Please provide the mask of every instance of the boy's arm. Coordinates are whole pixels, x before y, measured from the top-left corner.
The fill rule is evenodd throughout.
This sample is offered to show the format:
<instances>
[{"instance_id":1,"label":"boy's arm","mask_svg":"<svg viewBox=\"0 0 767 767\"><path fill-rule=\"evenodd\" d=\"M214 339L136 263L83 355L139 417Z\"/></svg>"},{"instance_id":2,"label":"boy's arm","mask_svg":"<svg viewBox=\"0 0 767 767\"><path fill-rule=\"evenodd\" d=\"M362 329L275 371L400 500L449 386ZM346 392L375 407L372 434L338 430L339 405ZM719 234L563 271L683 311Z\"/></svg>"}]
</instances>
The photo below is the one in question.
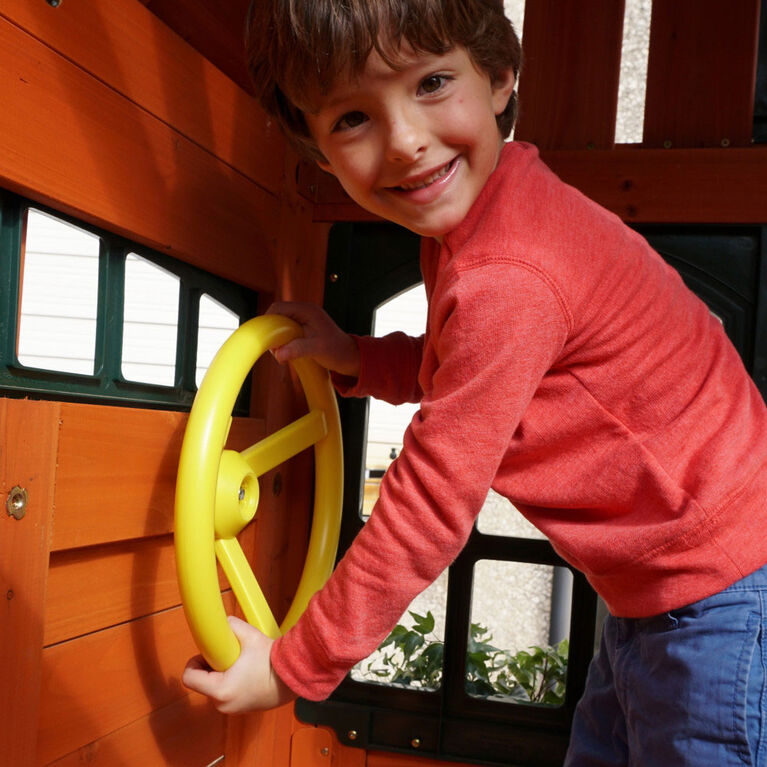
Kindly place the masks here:
<instances>
[{"instance_id":1,"label":"boy's arm","mask_svg":"<svg viewBox=\"0 0 767 767\"><path fill-rule=\"evenodd\" d=\"M342 396L351 397L371 396L394 405L420 402L423 393L418 378L423 352L424 336L413 338L399 331L382 337L362 336L352 336L358 347L360 362L360 372L357 378L333 375L333 382L337 390Z\"/></svg>"},{"instance_id":2,"label":"boy's arm","mask_svg":"<svg viewBox=\"0 0 767 767\"><path fill-rule=\"evenodd\" d=\"M429 346L425 366L433 365L434 373L417 413L406 433L403 450L383 479L380 498L371 516L324 587L311 601L307 611L294 628L272 646L272 663L279 676L301 696L319 701L332 691L352 665L376 648L411 603L457 556L468 537L501 462L513 444L514 433L541 380L561 352L569 331L569 317L552 287L537 274L522 267L499 263L465 274L431 307L433 348Z\"/></svg>"}]
</instances>

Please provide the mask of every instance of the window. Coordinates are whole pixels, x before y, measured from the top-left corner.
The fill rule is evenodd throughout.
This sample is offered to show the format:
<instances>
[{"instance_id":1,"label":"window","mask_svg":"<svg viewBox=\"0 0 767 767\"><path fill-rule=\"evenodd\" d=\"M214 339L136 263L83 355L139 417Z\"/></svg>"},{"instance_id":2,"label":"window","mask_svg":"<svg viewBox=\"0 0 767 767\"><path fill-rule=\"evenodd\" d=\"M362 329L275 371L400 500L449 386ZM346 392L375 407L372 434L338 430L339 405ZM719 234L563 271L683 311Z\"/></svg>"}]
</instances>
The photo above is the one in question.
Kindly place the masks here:
<instances>
[{"instance_id":1,"label":"window","mask_svg":"<svg viewBox=\"0 0 767 767\"><path fill-rule=\"evenodd\" d=\"M189 408L200 381L218 348L239 323L255 315L257 296L253 292L215 276L5 192L0 192L0 245L3 267L0 277L0 391L21 391L27 396L87 399L120 404ZM237 413L247 412L245 392L237 405Z\"/></svg>"}]
</instances>

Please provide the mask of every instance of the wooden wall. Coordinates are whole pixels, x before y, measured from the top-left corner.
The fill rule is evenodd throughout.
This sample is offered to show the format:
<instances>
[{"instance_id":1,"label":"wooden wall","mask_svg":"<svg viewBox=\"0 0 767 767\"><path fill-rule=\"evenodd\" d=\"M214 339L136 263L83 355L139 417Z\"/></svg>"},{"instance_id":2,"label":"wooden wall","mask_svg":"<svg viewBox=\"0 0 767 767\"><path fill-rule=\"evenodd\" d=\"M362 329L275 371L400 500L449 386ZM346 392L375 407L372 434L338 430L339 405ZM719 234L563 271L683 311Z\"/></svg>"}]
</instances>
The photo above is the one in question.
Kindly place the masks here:
<instances>
[{"instance_id":1,"label":"wooden wall","mask_svg":"<svg viewBox=\"0 0 767 767\"><path fill-rule=\"evenodd\" d=\"M186 659L196 653L179 604L171 534L176 465L186 416L164 411L0 398L0 498L17 485L27 488L30 503L22 520L0 512L0 658L0 765L170 765L203 767L228 750L227 764L238 764L236 753L246 753L265 725L257 715L239 720L243 729L231 728L201 696L189 695L179 682ZM275 297L322 301L327 226L312 223L311 205L294 193L296 162L249 95L167 27L138 0L80 0L53 7L43 0L4 0L0 12L0 186L260 291L263 308ZM310 512L311 464L301 458L265 477L258 519L240 538L278 617L288 608L303 559ZM243 448L302 410L291 375L270 361L257 366L251 417L237 420L230 440ZM292 726L280 728L262 748L289 749Z\"/></svg>"}]
</instances>

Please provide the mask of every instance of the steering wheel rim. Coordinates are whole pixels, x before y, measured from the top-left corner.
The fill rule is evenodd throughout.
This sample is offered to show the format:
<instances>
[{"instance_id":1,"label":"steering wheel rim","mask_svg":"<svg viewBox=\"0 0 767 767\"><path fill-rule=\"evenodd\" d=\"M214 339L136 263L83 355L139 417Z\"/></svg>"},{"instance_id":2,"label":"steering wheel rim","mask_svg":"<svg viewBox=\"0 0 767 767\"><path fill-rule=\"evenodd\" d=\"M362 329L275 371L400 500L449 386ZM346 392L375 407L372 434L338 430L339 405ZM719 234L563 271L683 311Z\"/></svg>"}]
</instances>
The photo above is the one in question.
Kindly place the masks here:
<instances>
[{"instance_id":1,"label":"steering wheel rim","mask_svg":"<svg viewBox=\"0 0 767 767\"><path fill-rule=\"evenodd\" d=\"M218 559L248 622L273 639L288 630L299 618L313 594L323 586L333 569L339 537L343 486L343 461L339 415L335 395L327 372L310 359L299 359L291 363L303 387L309 413L239 453L225 449L233 408L241 386L256 360L269 349L285 344L302 333L299 324L279 315L264 315L245 322L228 338L214 358L197 392L185 431L179 462L175 508L175 544L178 581L187 622L200 652L213 669L221 671L230 667L240 654L240 644L229 626L220 592L216 563ZM258 477L309 446L314 446L315 460L314 515L305 564L294 598L282 624L278 626L235 536L255 515L258 503Z\"/></svg>"}]
</instances>

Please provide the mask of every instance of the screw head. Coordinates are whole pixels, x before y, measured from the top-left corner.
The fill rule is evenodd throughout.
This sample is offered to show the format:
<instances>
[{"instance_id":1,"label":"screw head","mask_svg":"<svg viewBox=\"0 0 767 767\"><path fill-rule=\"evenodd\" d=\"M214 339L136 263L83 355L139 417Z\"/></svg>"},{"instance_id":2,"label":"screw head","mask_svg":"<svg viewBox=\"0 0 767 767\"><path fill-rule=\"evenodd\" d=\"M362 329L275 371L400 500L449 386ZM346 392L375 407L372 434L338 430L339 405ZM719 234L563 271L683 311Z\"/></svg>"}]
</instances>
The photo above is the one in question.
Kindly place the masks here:
<instances>
[{"instance_id":1,"label":"screw head","mask_svg":"<svg viewBox=\"0 0 767 767\"><path fill-rule=\"evenodd\" d=\"M411 742L411 744L412 748L416 749L420 748L421 744L421 742L420 738L413 738Z\"/></svg>"},{"instance_id":2,"label":"screw head","mask_svg":"<svg viewBox=\"0 0 767 767\"><path fill-rule=\"evenodd\" d=\"M355 730L349 730L347 734L348 739L352 741L356 740L358 737L358 732Z\"/></svg>"},{"instance_id":3,"label":"screw head","mask_svg":"<svg viewBox=\"0 0 767 767\"><path fill-rule=\"evenodd\" d=\"M15 486L10 491L6 500L6 509L9 515L15 519L20 520L25 516L28 499L28 493L26 489L19 486Z\"/></svg>"}]
</instances>

